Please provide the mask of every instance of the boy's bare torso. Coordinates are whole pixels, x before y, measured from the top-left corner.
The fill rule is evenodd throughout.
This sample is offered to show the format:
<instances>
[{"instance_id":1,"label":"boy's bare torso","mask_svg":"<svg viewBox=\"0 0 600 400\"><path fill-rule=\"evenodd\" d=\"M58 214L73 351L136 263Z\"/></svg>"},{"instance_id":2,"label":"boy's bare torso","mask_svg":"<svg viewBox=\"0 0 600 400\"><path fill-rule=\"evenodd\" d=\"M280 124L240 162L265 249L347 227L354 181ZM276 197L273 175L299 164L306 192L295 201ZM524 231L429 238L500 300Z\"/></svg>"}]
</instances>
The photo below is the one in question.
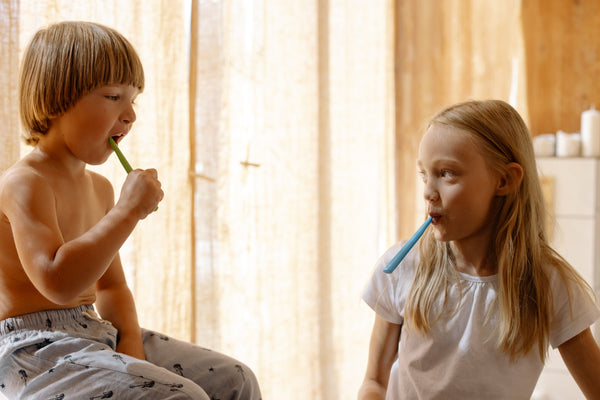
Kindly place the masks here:
<instances>
[{"instance_id":1,"label":"boy's bare torso","mask_svg":"<svg viewBox=\"0 0 600 400\"><path fill-rule=\"evenodd\" d=\"M55 197L56 211L56 220L64 242L80 236L98 222L105 214L112 201L106 199L106 183L100 175L83 169L77 176L68 176L60 165L55 165L34 150L0 176L0 194L4 189L8 177L24 177L28 174L35 174L50 186ZM33 285L23 267L18 256L10 223L4 212L4 204L0 204L0 320L14 316L48 309L69 308L84 304L92 304L95 300L95 287L88 288L70 304L58 305L45 298ZM37 202L47 202L53 199L36 199ZM82 269L87 267L81 264Z\"/></svg>"}]
</instances>

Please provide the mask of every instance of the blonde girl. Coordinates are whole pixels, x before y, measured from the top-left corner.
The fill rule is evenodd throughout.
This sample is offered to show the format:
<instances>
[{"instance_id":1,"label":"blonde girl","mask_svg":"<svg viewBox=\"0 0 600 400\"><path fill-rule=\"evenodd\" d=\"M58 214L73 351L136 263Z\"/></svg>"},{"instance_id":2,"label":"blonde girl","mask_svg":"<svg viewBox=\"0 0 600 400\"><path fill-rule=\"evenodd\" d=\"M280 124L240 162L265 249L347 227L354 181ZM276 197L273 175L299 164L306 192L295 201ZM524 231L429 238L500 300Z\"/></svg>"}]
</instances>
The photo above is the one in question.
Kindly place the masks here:
<instances>
[{"instance_id":1,"label":"blonde girl","mask_svg":"<svg viewBox=\"0 0 600 400\"><path fill-rule=\"evenodd\" d=\"M549 345L557 348L579 387L588 398L600 398L600 351L589 328L600 314L592 289L574 269L549 246L545 229L546 214L529 131L516 110L502 100L465 102L446 108L433 118L420 144L417 164L424 183L424 197L428 215L433 218L432 225L422 239L418 250L413 249L392 274L385 274L382 270L402 246L402 242L394 246L381 257L363 294L363 300L376 311L365 378L358 399L529 399L545 362Z\"/></svg>"}]
</instances>

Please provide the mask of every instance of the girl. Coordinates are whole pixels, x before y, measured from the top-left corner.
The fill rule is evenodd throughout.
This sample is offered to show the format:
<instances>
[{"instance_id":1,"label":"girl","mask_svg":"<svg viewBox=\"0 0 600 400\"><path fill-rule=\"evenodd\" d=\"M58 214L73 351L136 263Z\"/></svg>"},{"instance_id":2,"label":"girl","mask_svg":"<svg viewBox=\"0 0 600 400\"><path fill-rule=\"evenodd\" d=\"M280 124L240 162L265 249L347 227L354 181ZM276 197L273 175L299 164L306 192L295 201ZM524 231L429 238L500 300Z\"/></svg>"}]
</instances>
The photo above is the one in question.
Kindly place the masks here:
<instances>
[{"instance_id":1,"label":"girl","mask_svg":"<svg viewBox=\"0 0 600 400\"><path fill-rule=\"evenodd\" d=\"M530 135L523 120L511 106L502 101L471 101L446 108L434 117L421 141L418 156L418 166L425 185L424 194L428 215L433 218L432 225L424 235L418 250L413 249L392 274L384 274L382 270L403 245L392 246L381 258L363 294L364 301L375 310L376 316L371 338L366 376L359 392L358 399L529 399L543 367L549 344L557 348L578 385L588 398L600 398L600 351L588 327L600 316L592 289L566 261L551 248L546 239L544 206Z\"/></svg>"}]
</instances>

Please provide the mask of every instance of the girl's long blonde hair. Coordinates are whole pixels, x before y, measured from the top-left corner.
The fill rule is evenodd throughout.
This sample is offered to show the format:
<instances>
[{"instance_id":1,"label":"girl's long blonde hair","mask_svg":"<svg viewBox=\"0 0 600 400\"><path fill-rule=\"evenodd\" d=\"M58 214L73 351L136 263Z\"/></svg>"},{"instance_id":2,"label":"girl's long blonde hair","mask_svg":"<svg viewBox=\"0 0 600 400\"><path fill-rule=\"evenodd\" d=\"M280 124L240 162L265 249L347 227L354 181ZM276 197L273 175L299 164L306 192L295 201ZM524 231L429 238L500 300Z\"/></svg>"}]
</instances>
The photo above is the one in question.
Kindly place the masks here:
<instances>
[{"instance_id":1,"label":"girl's long blonde hair","mask_svg":"<svg viewBox=\"0 0 600 400\"><path fill-rule=\"evenodd\" d=\"M430 125L437 124L457 128L471 135L492 170L502 174L509 163L518 163L524 171L523 179L518 189L509 195L497 198L498 210L493 224L494 230L489 248L489 257L497 263L499 294L496 304L499 312L496 330L498 347L512 359L526 354L536 346L543 362L547 355L550 325L553 309L549 272L549 268L555 268L568 287L573 282L594 297L592 289L570 264L549 246L546 231L546 213L530 135L526 125L516 110L505 102L497 100L464 102L444 109L433 118ZM405 315L408 322L421 331L428 332L432 323L442 316L441 311L436 315L433 307L442 295L445 309L448 291L451 284L457 281L457 273L453 266L452 243L436 241L430 231L424 235L420 248L420 260L408 298Z\"/></svg>"}]
</instances>

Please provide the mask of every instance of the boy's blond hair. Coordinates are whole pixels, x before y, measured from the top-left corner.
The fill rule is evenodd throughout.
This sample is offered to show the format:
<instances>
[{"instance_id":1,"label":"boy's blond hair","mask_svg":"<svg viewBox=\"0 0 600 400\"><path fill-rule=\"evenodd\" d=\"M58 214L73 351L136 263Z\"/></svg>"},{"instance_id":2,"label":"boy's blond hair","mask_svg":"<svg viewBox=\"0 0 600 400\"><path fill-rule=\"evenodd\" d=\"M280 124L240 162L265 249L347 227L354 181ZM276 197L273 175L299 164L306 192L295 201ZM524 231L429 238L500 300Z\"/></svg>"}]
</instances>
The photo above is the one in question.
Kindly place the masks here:
<instances>
[{"instance_id":1,"label":"boy's blond hair","mask_svg":"<svg viewBox=\"0 0 600 400\"><path fill-rule=\"evenodd\" d=\"M98 87L113 84L129 84L142 91L144 87L144 72L139 57L130 42L114 29L96 23L75 21L54 24L37 32L25 50L21 66L19 80L19 101L21 122L24 128L23 138L27 144L35 146L43 135L49 130L51 118L59 116L68 110L82 97Z\"/></svg>"},{"instance_id":2,"label":"boy's blond hair","mask_svg":"<svg viewBox=\"0 0 600 400\"><path fill-rule=\"evenodd\" d=\"M567 290L574 285L581 288L594 298L593 290L568 262L553 250L548 243L546 231L546 213L530 135L526 125L515 109L505 102L497 100L465 102L445 109L432 118L431 125L444 125L466 132L475 143L491 169L501 174L505 172L509 163L517 163L523 168L523 179L517 190L506 196L497 198L497 212L492 222L493 230L488 256L497 265L499 286L497 305L499 314L496 329L498 347L512 358L524 355L535 347L544 361L546 357L553 309L549 270L554 268L567 286ZM437 242L430 231L424 236L420 248L420 263L407 299L406 316L408 323L426 333L434 321L442 317L440 310L434 311L434 305L439 297L447 298L449 286L452 282L457 282L457 273L453 265L453 245L449 242Z\"/></svg>"}]
</instances>

